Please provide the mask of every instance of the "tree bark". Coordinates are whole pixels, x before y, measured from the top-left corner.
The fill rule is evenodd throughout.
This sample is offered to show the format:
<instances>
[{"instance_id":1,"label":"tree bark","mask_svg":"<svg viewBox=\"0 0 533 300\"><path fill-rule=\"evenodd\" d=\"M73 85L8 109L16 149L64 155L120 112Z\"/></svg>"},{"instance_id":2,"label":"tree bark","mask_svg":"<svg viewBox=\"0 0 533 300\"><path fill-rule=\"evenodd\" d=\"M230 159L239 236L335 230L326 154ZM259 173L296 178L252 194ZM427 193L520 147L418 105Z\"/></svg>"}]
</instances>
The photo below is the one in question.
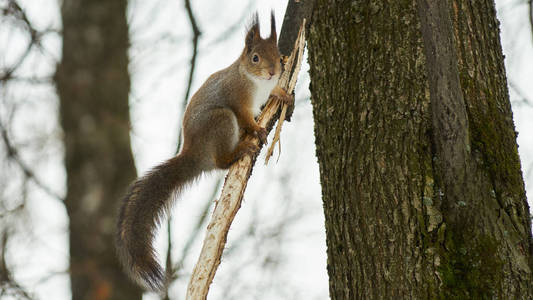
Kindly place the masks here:
<instances>
[{"instance_id":1,"label":"tree bark","mask_svg":"<svg viewBox=\"0 0 533 300\"><path fill-rule=\"evenodd\" d=\"M533 299L531 222L522 179L495 10L493 0L467 1L431 1L427 0L342 2L319 0L315 3L308 41L312 96L317 152L319 162L326 226L331 299Z\"/></svg>"},{"instance_id":2,"label":"tree bark","mask_svg":"<svg viewBox=\"0 0 533 300\"><path fill-rule=\"evenodd\" d=\"M143 292L126 278L116 258L114 247L114 226L117 207L126 187L136 176L133 158L130 150L128 97L130 86L128 67L128 52L129 42L126 15L127 0L110 1L104 0L65 0L62 4L63 40L63 55L55 76L60 102L61 124L64 132L65 158L67 177L67 194L65 203L70 221L70 279L73 299L141 299Z\"/></svg>"}]
</instances>

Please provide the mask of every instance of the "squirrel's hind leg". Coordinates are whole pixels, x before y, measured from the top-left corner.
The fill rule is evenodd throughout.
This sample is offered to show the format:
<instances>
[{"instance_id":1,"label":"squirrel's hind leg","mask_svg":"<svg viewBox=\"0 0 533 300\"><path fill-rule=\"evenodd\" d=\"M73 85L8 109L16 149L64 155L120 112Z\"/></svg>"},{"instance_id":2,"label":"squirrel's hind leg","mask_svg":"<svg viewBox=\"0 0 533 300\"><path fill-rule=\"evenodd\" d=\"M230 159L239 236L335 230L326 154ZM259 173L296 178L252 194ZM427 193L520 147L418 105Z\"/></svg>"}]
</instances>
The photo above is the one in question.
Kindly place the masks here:
<instances>
[{"instance_id":1,"label":"squirrel's hind leg","mask_svg":"<svg viewBox=\"0 0 533 300\"><path fill-rule=\"evenodd\" d=\"M213 150L214 158L216 167L222 169L226 169L243 156L254 152L258 150L258 147L249 141L239 141L239 126L235 115L232 110L225 108L220 108L211 112L211 119L212 123L209 142Z\"/></svg>"},{"instance_id":2,"label":"squirrel's hind leg","mask_svg":"<svg viewBox=\"0 0 533 300\"><path fill-rule=\"evenodd\" d=\"M258 146L249 141L244 140L240 141L232 152L222 156L218 157L216 163L218 168L224 169L228 168L239 159L245 155L254 153L259 150Z\"/></svg>"}]
</instances>

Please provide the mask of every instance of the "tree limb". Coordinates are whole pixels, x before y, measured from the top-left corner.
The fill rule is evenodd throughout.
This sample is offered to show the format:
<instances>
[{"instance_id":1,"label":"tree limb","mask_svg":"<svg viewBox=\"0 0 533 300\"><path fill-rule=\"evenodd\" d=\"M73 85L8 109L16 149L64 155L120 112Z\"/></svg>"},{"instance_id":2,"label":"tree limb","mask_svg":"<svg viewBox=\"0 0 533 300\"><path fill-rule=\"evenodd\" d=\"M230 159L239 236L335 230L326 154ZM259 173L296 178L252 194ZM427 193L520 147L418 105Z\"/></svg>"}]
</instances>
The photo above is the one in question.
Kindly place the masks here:
<instances>
[{"instance_id":1,"label":"tree limb","mask_svg":"<svg viewBox=\"0 0 533 300\"><path fill-rule=\"evenodd\" d=\"M230 226L241 204L242 198L255 161L258 154L257 152L254 157L246 156L242 158L231 167L228 173L220 198L216 203L215 208L208 227L199 259L194 269L188 286L186 299L206 299L209 288L219 264ZM298 73L300 62L295 62L295 60L301 61L303 55L298 55L303 51L304 41L304 29L302 24L296 46L291 55L287 64L294 68L286 68L282 75L278 84L282 88L286 89L288 93L292 93ZM281 106L279 100L270 98L257 121L260 126L266 128L268 132L271 130L275 121L279 118ZM255 137L246 136L246 138L258 146L260 141Z\"/></svg>"},{"instance_id":2,"label":"tree limb","mask_svg":"<svg viewBox=\"0 0 533 300\"><path fill-rule=\"evenodd\" d=\"M8 135L7 130L4 126L0 125L0 132L1 138L5 145L7 153L7 157L9 158L17 164L23 172L26 177L30 179L41 189L50 196L63 202L64 198L49 187L45 184L38 178L36 176L32 169L22 160L17 149L12 143Z\"/></svg>"},{"instance_id":3,"label":"tree limb","mask_svg":"<svg viewBox=\"0 0 533 300\"><path fill-rule=\"evenodd\" d=\"M182 107L181 114L178 120L182 120L190 94L198 53L198 44L201 31L197 24L191 5L190 0L185 0L184 3L193 34L192 43L192 54L190 62L190 67L184 99L182 101ZM173 267L174 264L172 260L172 239L171 235L172 227L172 219L170 215L167 220L167 240L168 246L166 256L166 270L168 278L172 278L175 271ZM178 137L176 150L175 154L178 154L180 150L182 141L182 135L181 122L178 131ZM169 299L168 292L168 288L171 281L169 281L165 287L165 294L164 299Z\"/></svg>"},{"instance_id":4,"label":"tree limb","mask_svg":"<svg viewBox=\"0 0 533 300\"><path fill-rule=\"evenodd\" d=\"M198 52L198 42L201 32L198 26L195 18L192 11L190 0L185 0L185 6L187 13L191 26L193 33L193 37L192 39L193 45L191 61L191 65L188 79L188 83L186 91L184 98L184 109L189 98L192 85L192 81L196 65L197 56Z\"/></svg>"}]
</instances>

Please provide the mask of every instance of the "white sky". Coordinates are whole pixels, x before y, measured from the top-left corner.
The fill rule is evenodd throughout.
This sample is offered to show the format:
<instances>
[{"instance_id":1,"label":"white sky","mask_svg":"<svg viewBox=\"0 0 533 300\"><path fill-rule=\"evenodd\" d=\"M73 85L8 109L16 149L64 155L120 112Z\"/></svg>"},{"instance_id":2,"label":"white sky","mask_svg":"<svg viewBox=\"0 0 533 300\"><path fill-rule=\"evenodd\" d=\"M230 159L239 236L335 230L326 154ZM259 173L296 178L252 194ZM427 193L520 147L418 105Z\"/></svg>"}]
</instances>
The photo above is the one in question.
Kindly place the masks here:
<instances>
[{"instance_id":1,"label":"white sky","mask_svg":"<svg viewBox=\"0 0 533 300\"><path fill-rule=\"evenodd\" d=\"M248 186L243 204L229 234L227 247L245 243L237 253L224 257L210 292L210 299L222 299L228 283L245 295L254 295L248 288L275 282L277 287L255 299L277 299L290 295L290 299L325 299L328 294L325 239L318 169L315 154L311 105L308 99L308 67L304 66L295 97L300 100L291 123L285 123L282 133L282 153L278 163L262 164L264 154L259 158ZM132 46L130 70L132 75L131 110L133 128L132 143L139 175L174 154L182 99L184 95L191 49L190 40L192 35L181 1L149 1L133 0L130 5L129 15ZM27 226L34 232L34 236L19 236L12 242L20 246L9 253L17 270L16 277L41 299L69 299L69 283L67 274L52 276L43 281L42 277L52 272L60 272L68 268L67 218L63 204L32 187ZM287 1L261 1L243 8L242 0L216 2L201 0L192 3L201 31L200 50L192 89L194 92L210 74L232 63L242 51L244 28L241 18L246 22L252 11L259 10L262 23L266 25L269 11L274 7L279 30ZM24 133L37 131L36 135L45 133L59 138L47 143L49 160L42 162L29 155L24 158L37 168L39 178L54 190L63 193L65 175L61 163L62 151L57 123L57 100L52 87L40 87L26 92L22 97L30 99L23 109L31 113L32 118L18 121L16 131ZM527 98L533 99L532 77L533 73L533 40L527 17L527 6L521 2L501 0L497 2L509 81L514 83ZM199 214L214 181L225 174L219 172L205 178L184 194L173 210L175 257L179 256L186 236ZM514 105L513 109L524 176L529 195L533 196L533 138L531 134L533 126L533 108L526 105ZM56 0L24 1L20 2L38 28L60 28L59 10ZM262 244L253 239L241 239L250 223L256 222L258 235L270 235L284 213L300 215L296 222L285 226L288 231L275 240L277 244ZM9 42L9 50L5 56L0 58L0 66L10 62L25 44L24 38L16 36L8 37L0 28L0 45ZM258 270L267 253L277 253L281 253L278 271L262 278ZM24 68L28 74L51 74L56 66L52 63L44 63L38 57ZM46 56L59 59L60 37L51 35L44 43L49 52ZM201 247L197 241L185 264L185 272L191 271ZM183 297L188 274L182 279L171 288L173 294ZM224 41L214 44L230 24L237 24L237 29ZM160 255L166 250L165 235L160 235L157 242ZM237 273L249 283L247 288L232 280ZM520 98L511 88L511 100ZM7 113L0 104L0 116L4 117ZM147 295L145 299L158 299L152 295Z\"/></svg>"}]
</instances>

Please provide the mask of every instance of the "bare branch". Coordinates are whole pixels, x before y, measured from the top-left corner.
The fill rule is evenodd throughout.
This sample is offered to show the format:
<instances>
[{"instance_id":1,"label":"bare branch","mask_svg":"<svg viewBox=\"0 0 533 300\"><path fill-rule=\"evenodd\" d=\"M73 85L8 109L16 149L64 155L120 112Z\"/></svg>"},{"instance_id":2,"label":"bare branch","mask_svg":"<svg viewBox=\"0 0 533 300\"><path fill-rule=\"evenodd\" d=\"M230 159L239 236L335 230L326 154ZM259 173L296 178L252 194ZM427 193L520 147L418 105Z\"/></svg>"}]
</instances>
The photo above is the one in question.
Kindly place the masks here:
<instances>
[{"instance_id":1,"label":"bare branch","mask_svg":"<svg viewBox=\"0 0 533 300\"><path fill-rule=\"evenodd\" d=\"M518 100L514 101L513 102L513 103L520 104L524 104L528 106L533 106L533 102L526 97L525 94L517 84L515 84L515 82L510 79L508 79L508 85L519 98Z\"/></svg>"},{"instance_id":2,"label":"bare branch","mask_svg":"<svg viewBox=\"0 0 533 300\"><path fill-rule=\"evenodd\" d=\"M9 78L11 82L22 82L30 84L41 85L45 85L52 84L53 80L50 76L40 77L25 77L11 76L11 78Z\"/></svg>"},{"instance_id":3,"label":"bare branch","mask_svg":"<svg viewBox=\"0 0 533 300\"><path fill-rule=\"evenodd\" d=\"M528 167L528 170L526 174L526 180L528 180L532 177L533 173L533 162L531 162Z\"/></svg>"},{"instance_id":4,"label":"bare branch","mask_svg":"<svg viewBox=\"0 0 533 300\"><path fill-rule=\"evenodd\" d=\"M182 105L181 114L178 119L181 120L185 111L190 94L190 90L191 90L194 72L196 67L196 63L198 52L198 43L201 32L197 24L196 19L193 13L190 0L185 0L185 6L193 34L192 45L193 43L192 55L190 63L190 69L184 98L182 101ZM173 278L176 273L172 259L172 235L171 237L172 226L171 217L169 216L167 223L167 243L168 245L166 259L166 266L167 278L170 278L165 287L165 291L164 300L169 299L168 292L168 287L172 281ZM178 136L177 145L175 153L179 153L181 146L182 136L181 121L178 130Z\"/></svg>"},{"instance_id":5,"label":"bare branch","mask_svg":"<svg viewBox=\"0 0 533 300\"><path fill-rule=\"evenodd\" d=\"M31 299L32 297L15 281L13 279L7 265L7 261L6 256L8 240L9 236L8 229L4 228L1 234L0 247L0 296L12 296L16 299Z\"/></svg>"},{"instance_id":6,"label":"bare branch","mask_svg":"<svg viewBox=\"0 0 533 300\"><path fill-rule=\"evenodd\" d=\"M25 60L31 51L34 45L34 42L30 42L23 53L22 54L13 65L3 70L0 70L1 71L0 76L0 82L4 82L11 79L13 74L20 66Z\"/></svg>"},{"instance_id":7,"label":"bare branch","mask_svg":"<svg viewBox=\"0 0 533 300\"><path fill-rule=\"evenodd\" d=\"M3 141L6 147L7 155L10 159L16 163L21 169L26 177L30 179L40 188L45 192L52 197L57 199L61 201L65 201L59 194L52 190L38 179L33 171L21 158L15 146L11 142L8 135L7 130L4 126L0 124L0 132Z\"/></svg>"},{"instance_id":8,"label":"bare branch","mask_svg":"<svg viewBox=\"0 0 533 300\"><path fill-rule=\"evenodd\" d=\"M187 81L186 92L182 101L181 116L177 119L181 120L185 111L190 94L193 78L194 72L196 67L196 63L198 54L198 45L199 39L201 32L198 26L194 15L191 7L190 0L185 0L185 6L190 23L193 33L193 37L192 41L193 45L192 54L190 64L189 76ZM178 129L178 138L177 145L175 153L178 154L180 150L181 146L182 139L181 122Z\"/></svg>"},{"instance_id":9,"label":"bare branch","mask_svg":"<svg viewBox=\"0 0 533 300\"><path fill-rule=\"evenodd\" d=\"M35 28L28 18L25 12L15 0L8 0L8 3L6 7L2 8L2 15L11 17L17 21L17 23L22 24L22 26L29 36L30 40L25 50L18 58L12 66L0 70L0 82L3 82L13 78L13 74L23 63L31 52L32 48L38 48L42 53L47 51L41 46L41 39L46 33L57 32L57 30L51 29L47 29L40 31Z\"/></svg>"},{"instance_id":10,"label":"bare branch","mask_svg":"<svg viewBox=\"0 0 533 300\"><path fill-rule=\"evenodd\" d=\"M166 278L171 278L171 276L174 271L172 265L172 226L171 228L172 222L172 218L170 214L169 215L167 221L167 243L168 245L166 257L166 263L165 267L166 273ZM172 280L168 280L165 284L163 294L164 292L164 295L163 300L170 300L170 298L168 292L169 292L168 288Z\"/></svg>"},{"instance_id":11,"label":"bare branch","mask_svg":"<svg viewBox=\"0 0 533 300\"><path fill-rule=\"evenodd\" d=\"M17 213L21 211L25 208L25 203L22 203L11 209L3 210L0 213L0 219L2 219L7 216Z\"/></svg>"},{"instance_id":12,"label":"bare branch","mask_svg":"<svg viewBox=\"0 0 533 300\"><path fill-rule=\"evenodd\" d=\"M243 23L245 19L249 17L249 12L255 4L255 2L253 1L248 1L248 2L247 6L243 9L244 12L236 22L226 28L223 32L219 33L216 34L216 38L208 42L205 48L209 48L208 49L212 46L221 42L228 38L230 35L241 28Z\"/></svg>"},{"instance_id":13,"label":"bare branch","mask_svg":"<svg viewBox=\"0 0 533 300\"><path fill-rule=\"evenodd\" d=\"M37 35L37 31L29 20L25 12L18 3L17 1L13 0L8 0L8 5L3 10L3 14L6 15L11 16L20 22L24 26L26 30L28 30L31 36L35 36Z\"/></svg>"},{"instance_id":14,"label":"bare branch","mask_svg":"<svg viewBox=\"0 0 533 300\"><path fill-rule=\"evenodd\" d=\"M198 43L201 32L198 26L191 7L190 0L185 0L185 6L187 13L191 26L193 33L193 40L192 38L193 45L190 70L188 78L188 83L185 94L183 104L185 109L185 107L189 98L192 85L192 81L196 65L197 56L198 52Z\"/></svg>"},{"instance_id":15,"label":"bare branch","mask_svg":"<svg viewBox=\"0 0 533 300\"><path fill-rule=\"evenodd\" d=\"M25 50L12 66L4 70L2 70L2 74L0 76L0 81L5 81L11 78L13 73L24 61L31 51L35 43L39 41L39 35L37 29L36 31L27 17L24 11L17 2L13 0L9 0L7 7L3 9L3 14L12 17L16 20L23 24L24 29L29 33L30 37L30 42Z\"/></svg>"},{"instance_id":16,"label":"bare branch","mask_svg":"<svg viewBox=\"0 0 533 300\"><path fill-rule=\"evenodd\" d=\"M214 202L216 201L216 195L222 183L220 178L213 186L212 192L210 196L206 200L205 204L201 212L201 217L197 221L189 237L182 250L182 255L180 259L176 265L176 269L178 270L183 267L184 262L194 242L199 235L200 230L203 228L202 226L206 220L208 215L209 210Z\"/></svg>"},{"instance_id":17,"label":"bare branch","mask_svg":"<svg viewBox=\"0 0 533 300\"><path fill-rule=\"evenodd\" d=\"M190 94L198 53L198 44L201 33L192 10L190 0L185 0L185 6L193 34L192 43L192 56L190 62L190 68L186 88L186 92L182 101L182 105L181 114L178 119L182 120L184 112L185 111ZM167 276L170 280L166 283L163 300L170 299L168 295L168 288L174 277L177 271L172 260L172 226L171 217L169 216L167 223L167 243L168 245L166 259L166 268ZM178 136L177 145L175 153L178 154L181 147L182 138L181 121L178 130ZM179 266L183 260L183 255L180 262Z\"/></svg>"}]
</instances>

